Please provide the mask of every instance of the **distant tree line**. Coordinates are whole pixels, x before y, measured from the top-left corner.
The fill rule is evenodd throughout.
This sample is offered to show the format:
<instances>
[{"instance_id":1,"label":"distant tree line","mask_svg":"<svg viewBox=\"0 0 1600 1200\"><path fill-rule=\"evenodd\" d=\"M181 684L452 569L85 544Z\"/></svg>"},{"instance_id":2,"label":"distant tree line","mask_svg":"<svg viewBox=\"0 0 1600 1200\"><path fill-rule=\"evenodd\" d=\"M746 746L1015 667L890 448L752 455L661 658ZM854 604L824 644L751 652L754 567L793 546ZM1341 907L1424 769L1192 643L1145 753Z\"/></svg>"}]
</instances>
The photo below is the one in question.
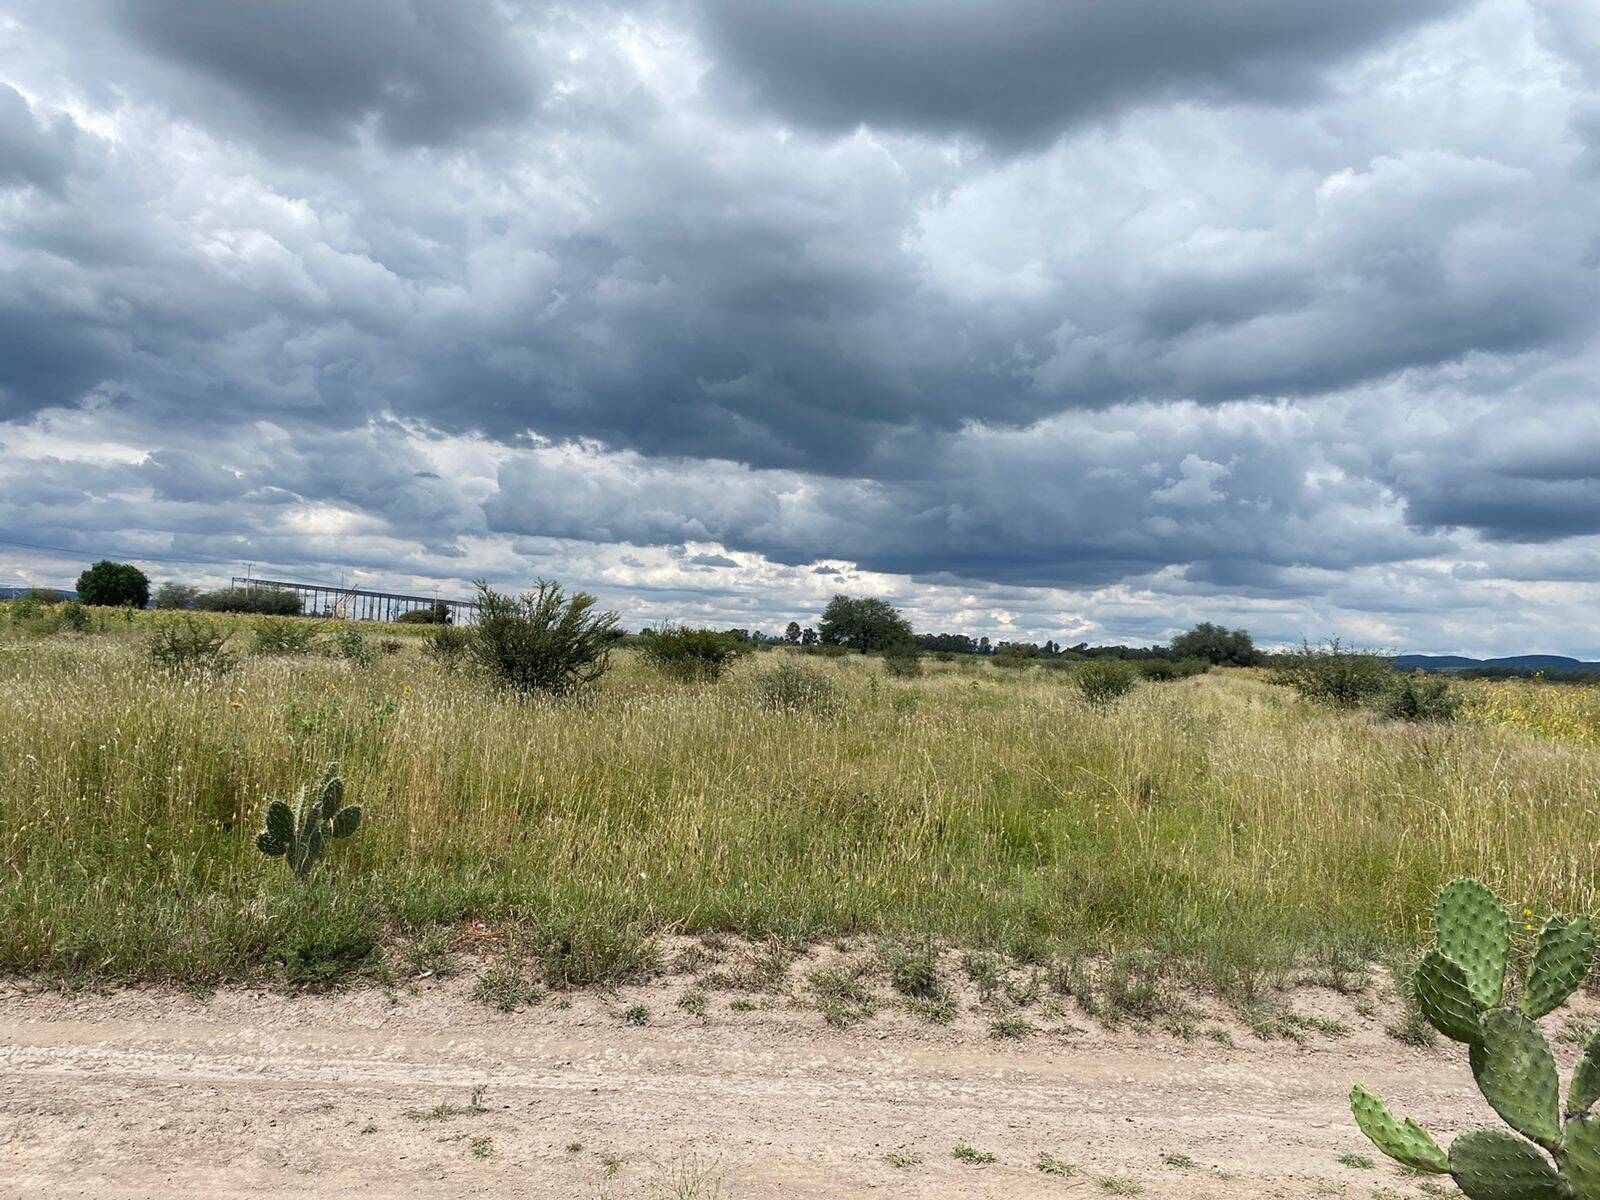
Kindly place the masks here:
<instances>
[{"instance_id":1,"label":"distant tree line","mask_svg":"<svg viewBox=\"0 0 1600 1200\"><path fill-rule=\"evenodd\" d=\"M1257 651L1248 632L1205 622L1174 638L1168 646L1089 645L1086 641L1068 647L1058 642L992 641L988 635L916 632L904 615L884 599L837 594L826 604L814 628L791 620L780 634L736 627L714 633L727 644L753 648L791 646L819 653L877 653L903 658L923 653L986 656L1011 664L1031 661L1113 659L1133 662L1194 660L1211 665L1234 666L1261 665L1268 658ZM290 616L302 614L302 602L295 593L272 587L230 587L207 591L171 580L153 591L154 608ZM78 597L84 604L120 607L149 607L152 601L151 582L144 572L130 564L99 561L83 572L78 581ZM450 625L450 606L438 602L402 614L396 619L407 624ZM629 641L654 644L659 654L661 629L645 629ZM1480 677L1497 678L1532 673L1488 668ZM1571 672L1564 675L1599 677L1597 672ZM678 630L680 639L692 632L714 632Z\"/></svg>"}]
</instances>

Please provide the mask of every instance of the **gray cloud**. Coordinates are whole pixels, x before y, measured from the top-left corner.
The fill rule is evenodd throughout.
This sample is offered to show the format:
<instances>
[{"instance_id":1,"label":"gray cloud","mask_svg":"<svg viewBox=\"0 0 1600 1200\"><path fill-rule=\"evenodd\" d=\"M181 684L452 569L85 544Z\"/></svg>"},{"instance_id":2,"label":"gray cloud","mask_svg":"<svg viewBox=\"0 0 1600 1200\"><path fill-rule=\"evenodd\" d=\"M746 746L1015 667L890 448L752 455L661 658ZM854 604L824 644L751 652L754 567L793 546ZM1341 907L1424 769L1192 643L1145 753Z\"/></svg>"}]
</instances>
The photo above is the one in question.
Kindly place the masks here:
<instances>
[{"instance_id":1,"label":"gray cloud","mask_svg":"<svg viewBox=\"0 0 1600 1200\"><path fill-rule=\"evenodd\" d=\"M750 4L742 0L700 0L701 22L720 67L756 96L795 121L844 132L862 123L902 130L975 136L1008 147L1044 142L1075 121L1112 114L1131 105L1180 99L1231 102L1303 100L1317 94L1327 65L1400 30L1461 7L1459 0L1357 0L1337 5L1280 3L1276 0L1122 0L1112 3L1047 0L952 0L934 5L915 0L813 0L809 3Z\"/></svg>"},{"instance_id":2,"label":"gray cloud","mask_svg":"<svg viewBox=\"0 0 1600 1200\"><path fill-rule=\"evenodd\" d=\"M440 144L474 128L525 118L535 104L536 85L501 5L485 0L453 0L448 5L418 0L280 0L267 4L191 4L178 0L123 0L109 7L110 18L140 46L188 76L202 78L257 117L299 133L342 138L369 122L380 136L404 146Z\"/></svg>"},{"instance_id":3,"label":"gray cloud","mask_svg":"<svg viewBox=\"0 0 1600 1200\"><path fill-rule=\"evenodd\" d=\"M1575 627L1600 526L1593 401L1600 199L1593 186L1599 102L1583 4L1505 0L1338 8L1235 3L1050 6L927 6L519 5L213 5L192 21L162 0L119 6L20 0L0 49L0 535L58 545L409 580L560 575L638 602L643 617L773 618L842 586L893 595L928 625L1155 637L1189 617L1227 616L1290 637L1326 626L1447 648L1513 629L1519 607L1540 631Z\"/></svg>"}]
</instances>

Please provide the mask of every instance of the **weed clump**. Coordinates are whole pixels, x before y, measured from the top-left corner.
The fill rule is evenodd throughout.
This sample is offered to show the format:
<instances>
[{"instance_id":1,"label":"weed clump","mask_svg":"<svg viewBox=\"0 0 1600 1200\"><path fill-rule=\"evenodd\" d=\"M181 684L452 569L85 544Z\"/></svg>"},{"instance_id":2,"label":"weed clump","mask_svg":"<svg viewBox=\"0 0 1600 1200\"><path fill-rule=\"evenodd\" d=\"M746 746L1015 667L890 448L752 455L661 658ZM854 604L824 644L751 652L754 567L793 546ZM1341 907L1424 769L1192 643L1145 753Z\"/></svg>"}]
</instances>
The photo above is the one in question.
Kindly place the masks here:
<instances>
[{"instance_id":1,"label":"weed clump","mask_svg":"<svg viewBox=\"0 0 1600 1200\"><path fill-rule=\"evenodd\" d=\"M219 675L230 671L236 664L236 659L226 649L232 631L203 618L185 616L158 622L151 631L147 643L147 653L152 666L170 672L188 672Z\"/></svg>"},{"instance_id":2,"label":"weed clump","mask_svg":"<svg viewBox=\"0 0 1600 1200\"><path fill-rule=\"evenodd\" d=\"M1453 721L1459 714L1464 701L1445 678L1417 673L1408 673L1399 676L1390 691L1382 698L1378 711L1390 719L1414 722L1442 723Z\"/></svg>"},{"instance_id":3,"label":"weed clump","mask_svg":"<svg viewBox=\"0 0 1600 1200\"><path fill-rule=\"evenodd\" d=\"M254 630L254 652L263 655L290 655L307 653L316 635L316 629L312 624L283 617L266 617L256 623Z\"/></svg>"},{"instance_id":4,"label":"weed clump","mask_svg":"<svg viewBox=\"0 0 1600 1200\"><path fill-rule=\"evenodd\" d=\"M821 674L792 663L784 663L756 677L756 688L762 705L770 710L821 715L831 713L837 706L837 693L831 681Z\"/></svg>"}]
</instances>

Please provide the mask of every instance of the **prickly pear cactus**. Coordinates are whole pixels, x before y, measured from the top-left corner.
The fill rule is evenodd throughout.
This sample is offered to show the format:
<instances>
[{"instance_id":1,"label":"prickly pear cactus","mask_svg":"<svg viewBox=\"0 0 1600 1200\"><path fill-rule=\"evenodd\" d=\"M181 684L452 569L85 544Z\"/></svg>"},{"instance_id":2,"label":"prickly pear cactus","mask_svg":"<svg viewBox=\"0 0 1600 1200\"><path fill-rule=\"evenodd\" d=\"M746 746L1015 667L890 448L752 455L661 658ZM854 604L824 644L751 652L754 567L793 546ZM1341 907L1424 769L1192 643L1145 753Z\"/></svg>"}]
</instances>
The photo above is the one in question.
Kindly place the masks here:
<instances>
[{"instance_id":1,"label":"prickly pear cactus","mask_svg":"<svg viewBox=\"0 0 1600 1200\"><path fill-rule=\"evenodd\" d=\"M1415 1171L1450 1175L1469 1200L1600 1200L1600 1118L1588 1114L1600 1096L1600 1029L1595 1032L1574 1071L1563 1110L1554 1056L1534 1021L1561 1006L1584 981L1596 957L1596 935L1589 918L1551 918L1540 931L1528 982L1517 1008L1505 1004L1505 971L1510 945L1510 925L1504 906L1489 888L1474 880L1457 880L1443 889L1435 908L1437 946L1419 961L1414 988L1423 1015L1442 1035L1467 1045L1474 1078L1488 1105L1514 1130L1472 1131L1456 1138L1446 1154L1428 1133L1408 1117L1402 1124L1376 1095L1358 1084L1351 1093L1352 1112L1361 1131L1385 1154Z\"/></svg>"},{"instance_id":2,"label":"prickly pear cactus","mask_svg":"<svg viewBox=\"0 0 1600 1200\"><path fill-rule=\"evenodd\" d=\"M267 810L264 830L256 838L257 849L270 857L283 857L298 878L307 878L323 855L330 840L348 838L356 832L361 820L361 806L344 806L344 786L336 763L330 764L314 790L302 788L293 807L281 801L272 801Z\"/></svg>"}]
</instances>

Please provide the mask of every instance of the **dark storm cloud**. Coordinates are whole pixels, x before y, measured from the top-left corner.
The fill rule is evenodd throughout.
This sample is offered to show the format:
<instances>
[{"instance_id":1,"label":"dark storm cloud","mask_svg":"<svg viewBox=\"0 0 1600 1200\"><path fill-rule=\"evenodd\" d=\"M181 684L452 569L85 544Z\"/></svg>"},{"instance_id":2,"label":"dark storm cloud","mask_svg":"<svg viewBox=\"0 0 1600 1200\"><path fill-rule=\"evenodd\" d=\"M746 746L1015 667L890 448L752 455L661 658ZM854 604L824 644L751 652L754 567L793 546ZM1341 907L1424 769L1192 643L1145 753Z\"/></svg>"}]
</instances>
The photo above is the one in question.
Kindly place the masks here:
<instances>
[{"instance_id":1,"label":"dark storm cloud","mask_svg":"<svg viewBox=\"0 0 1600 1200\"><path fill-rule=\"evenodd\" d=\"M201 77L267 121L299 132L341 137L370 120L382 137L404 146L445 143L474 128L523 118L535 104L535 82L501 5L488 0L274 0L270 3L189 3L184 0L120 0L108 9L113 21L138 45L182 72Z\"/></svg>"},{"instance_id":2,"label":"dark storm cloud","mask_svg":"<svg viewBox=\"0 0 1600 1200\"><path fill-rule=\"evenodd\" d=\"M938 134L970 134L1010 148L1044 141L1075 121L1147 102L1179 98L1242 102L1302 99L1317 93L1327 65L1402 29L1462 7L1463 0L1350 0L1337 4L1244 0L813 0L807 3L700 0L703 28L722 69L789 119L842 131L863 124Z\"/></svg>"},{"instance_id":3,"label":"dark storm cloud","mask_svg":"<svg viewBox=\"0 0 1600 1200\"><path fill-rule=\"evenodd\" d=\"M926 614L995 610L1039 627L1051 589L1078 588L1127 632L1254 606L1283 625L1369 613L1368 641L1395 615L1516 608L1463 588L1542 580L1578 588L1600 532L1594 310L1600 299L1600 87L1592 5L1574 0L1303 4L1263 0L754 4L682 0L607 5L20 1L0 35L0 531L36 530L52 544L120 546L423 575L569 574L727 615L758 612L775 579L801 597L861 586L946 597Z\"/></svg>"}]
</instances>

